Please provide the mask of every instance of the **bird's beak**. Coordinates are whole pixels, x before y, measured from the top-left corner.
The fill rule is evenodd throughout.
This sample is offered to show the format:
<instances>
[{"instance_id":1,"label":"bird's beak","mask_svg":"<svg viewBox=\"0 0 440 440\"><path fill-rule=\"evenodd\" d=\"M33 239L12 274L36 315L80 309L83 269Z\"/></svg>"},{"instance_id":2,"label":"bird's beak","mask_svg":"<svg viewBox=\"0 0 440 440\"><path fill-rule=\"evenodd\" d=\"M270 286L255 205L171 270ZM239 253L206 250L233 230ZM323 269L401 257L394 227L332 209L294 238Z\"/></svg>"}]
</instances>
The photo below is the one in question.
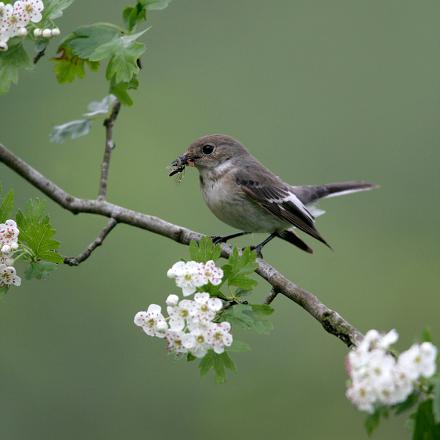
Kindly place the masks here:
<instances>
[{"instance_id":1,"label":"bird's beak","mask_svg":"<svg viewBox=\"0 0 440 440\"><path fill-rule=\"evenodd\" d=\"M189 155L185 154L180 156L175 160L171 163L172 168L173 167L179 167L188 165L188 156Z\"/></svg>"}]
</instances>

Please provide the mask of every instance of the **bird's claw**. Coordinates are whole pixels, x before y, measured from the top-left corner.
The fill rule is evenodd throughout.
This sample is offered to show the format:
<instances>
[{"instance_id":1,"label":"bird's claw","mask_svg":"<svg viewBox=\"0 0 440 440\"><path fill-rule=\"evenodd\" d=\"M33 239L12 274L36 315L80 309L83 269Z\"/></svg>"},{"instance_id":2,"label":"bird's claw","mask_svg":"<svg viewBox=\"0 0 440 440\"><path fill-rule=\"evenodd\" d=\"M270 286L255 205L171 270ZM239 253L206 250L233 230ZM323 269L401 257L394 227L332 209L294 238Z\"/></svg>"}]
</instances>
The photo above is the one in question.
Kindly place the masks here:
<instances>
[{"instance_id":1,"label":"bird's claw","mask_svg":"<svg viewBox=\"0 0 440 440\"><path fill-rule=\"evenodd\" d=\"M258 246L250 246L250 250L253 251L255 251L258 258L262 259L264 258L262 252L262 246L256 245Z\"/></svg>"},{"instance_id":2,"label":"bird's claw","mask_svg":"<svg viewBox=\"0 0 440 440\"><path fill-rule=\"evenodd\" d=\"M225 243L227 240L227 238L222 236L212 236L210 237L213 243L214 244L218 244Z\"/></svg>"}]
</instances>

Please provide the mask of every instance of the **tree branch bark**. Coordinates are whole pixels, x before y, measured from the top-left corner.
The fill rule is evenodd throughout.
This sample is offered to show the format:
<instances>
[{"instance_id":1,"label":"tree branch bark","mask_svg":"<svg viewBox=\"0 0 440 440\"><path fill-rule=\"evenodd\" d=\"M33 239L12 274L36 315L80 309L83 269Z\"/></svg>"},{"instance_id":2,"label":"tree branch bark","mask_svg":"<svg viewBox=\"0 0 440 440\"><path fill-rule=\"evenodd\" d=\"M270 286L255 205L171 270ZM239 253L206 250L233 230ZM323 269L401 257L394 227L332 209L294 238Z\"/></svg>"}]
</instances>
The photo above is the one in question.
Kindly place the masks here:
<instances>
[{"instance_id":1,"label":"tree branch bark","mask_svg":"<svg viewBox=\"0 0 440 440\"><path fill-rule=\"evenodd\" d=\"M106 226L99 234L95 240L80 254L76 257L65 257L64 264L71 266L77 266L89 258L93 252L97 249L97 247L101 246L104 240L115 227L117 225L117 221L112 218L108 222Z\"/></svg>"},{"instance_id":2,"label":"tree branch bark","mask_svg":"<svg viewBox=\"0 0 440 440\"><path fill-rule=\"evenodd\" d=\"M101 199L92 200L75 197L58 186L40 173L5 147L0 144L0 161L62 207L74 214L84 213L100 215L114 220L119 223L123 223L161 235L181 244L188 245L193 240L199 240L204 236L199 233L178 225L166 221L160 218L138 212L113 204ZM258 268L255 272L271 285L273 290L282 294L299 305L318 321L326 331L334 335L344 342L349 347L358 344L363 337L362 333L335 311L329 308L314 295L289 280L272 266L262 259L257 258ZM222 257L228 258L233 248L226 244L222 244Z\"/></svg>"},{"instance_id":3,"label":"tree branch bark","mask_svg":"<svg viewBox=\"0 0 440 440\"><path fill-rule=\"evenodd\" d=\"M111 115L106 119L105 119L103 124L106 130L106 137L104 154L101 166L101 175L98 196L98 200L105 200L107 196L108 179L109 169L112 152L115 147L115 144L113 138L113 128L121 108L121 104L118 99L113 105Z\"/></svg>"}]
</instances>

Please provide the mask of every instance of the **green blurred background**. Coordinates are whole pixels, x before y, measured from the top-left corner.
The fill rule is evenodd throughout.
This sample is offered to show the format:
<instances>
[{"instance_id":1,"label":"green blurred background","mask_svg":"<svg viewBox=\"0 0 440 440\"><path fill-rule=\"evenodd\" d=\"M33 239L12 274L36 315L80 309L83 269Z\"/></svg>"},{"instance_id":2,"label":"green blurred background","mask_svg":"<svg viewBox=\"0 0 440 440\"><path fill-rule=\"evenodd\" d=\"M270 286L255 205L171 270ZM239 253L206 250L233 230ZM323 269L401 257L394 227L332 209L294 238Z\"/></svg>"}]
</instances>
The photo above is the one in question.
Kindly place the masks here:
<instances>
[{"instance_id":1,"label":"green blurred background","mask_svg":"<svg viewBox=\"0 0 440 440\"><path fill-rule=\"evenodd\" d=\"M109 192L112 201L209 234L222 234L232 231L212 216L201 200L195 171L189 169L181 186L167 176L165 167L198 136L214 132L225 132L241 139L258 158L290 183L319 183L348 179L368 179L383 186L379 191L330 200L321 205L329 213L318 221L319 229L335 248L335 253L314 242L315 256L309 256L282 242L272 242L264 257L294 281L311 290L362 330L398 328L403 349L429 324L436 341L440 342L439 299L440 81L440 3L436 0L315 0L222 0L176 0L167 10L151 14L152 29L145 36L148 47L134 108L124 108L117 123ZM291 301L279 297L275 302L274 331L270 336L238 335L253 346L253 352L235 355L239 371L224 386L215 385L212 377L200 379L195 365L178 362L167 355L162 342L148 338L131 323L134 314L152 302L162 303L168 293L177 292L164 273L175 260L187 256L187 249L159 236L121 225L89 261L78 268L61 267L47 282L26 282L0 302L0 438L8 440L164 438L201 439L365 439L362 416L345 398L344 346ZM46 57L35 72L22 74L19 86L1 100L0 141L73 194L89 198L96 195L104 132L97 123L91 136L59 146L47 142L51 126L80 117L89 102L107 94L102 72L63 88L55 83L51 64ZM105 223L105 219L72 215L47 202L66 256L81 252ZM79 25L103 20L118 22L124 1L76 1L59 22L64 34ZM41 194L1 165L0 179L6 187L14 187L19 202ZM374 439L409 439L403 418L385 422ZM261 300L269 289L262 280L255 295Z\"/></svg>"}]
</instances>

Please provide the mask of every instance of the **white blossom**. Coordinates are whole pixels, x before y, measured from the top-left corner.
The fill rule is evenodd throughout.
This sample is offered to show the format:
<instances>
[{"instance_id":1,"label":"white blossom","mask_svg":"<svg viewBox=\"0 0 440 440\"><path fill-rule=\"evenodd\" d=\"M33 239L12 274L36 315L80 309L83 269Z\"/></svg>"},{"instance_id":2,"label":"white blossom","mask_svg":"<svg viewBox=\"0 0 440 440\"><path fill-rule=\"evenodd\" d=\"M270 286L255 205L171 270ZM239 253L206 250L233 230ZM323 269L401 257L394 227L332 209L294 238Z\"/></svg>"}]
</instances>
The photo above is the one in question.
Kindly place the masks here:
<instances>
[{"instance_id":1,"label":"white blossom","mask_svg":"<svg viewBox=\"0 0 440 440\"><path fill-rule=\"evenodd\" d=\"M11 220L7 220L4 224L0 224L0 252L7 254L14 250L18 249L18 242L19 230L15 221Z\"/></svg>"},{"instance_id":2,"label":"white blossom","mask_svg":"<svg viewBox=\"0 0 440 440\"><path fill-rule=\"evenodd\" d=\"M218 298L212 297L206 292L199 292L194 295L194 300L184 299L180 301L178 295L169 295L166 300L168 317L162 317L160 305L150 305L147 311L138 312L134 318L134 323L138 326L143 328L148 335L166 338L168 350L179 356L189 353L198 358L203 358L210 349L219 354L223 353L227 347L231 346L233 340L230 323L226 321L219 323L214 322L218 313L223 308L223 302ZM193 269L186 267L188 263L178 262L168 271L168 276L178 277Z\"/></svg>"},{"instance_id":3,"label":"white blossom","mask_svg":"<svg viewBox=\"0 0 440 440\"><path fill-rule=\"evenodd\" d=\"M429 378L435 373L436 369L437 348L431 342L425 342L421 344L416 344L399 356L399 365L402 370L406 372L411 379L415 380L421 377Z\"/></svg>"},{"instance_id":4,"label":"white blossom","mask_svg":"<svg viewBox=\"0 0 440 440\"><path fill-rule=\"evenodd\" d=\"M8 50L8 40L16 36L24 37L28 34L27 26L31 23L38 23L42 18L42 12L44 8L44 3L40 0L19 0L12 4L0 2L0 50ZM53 35L59 35L59 28L54 28L55 32ZM33 35L37 36L35 30ZM51 32L50 36L52 36L52 31Z\"/></svg>"},{"instance_id":5,"label":"white blossom","mask_svg":"<svg viewBox=\"0 0 440 440\"><path fill-rule=\"evenodd\" d=\"M224 274L223 273L222 269L217 267L214 262L213 260L210 260L204 264L202 268L202 272L203 276L206 280L205 285L209 282L214 285L220 285Z\"/></svg>"},{"instance_id":6,"label":"white blossom","mask_svg":"<svg viewBox=\"0 0 440 440\"><path fill-rule=\"evenodd\" d=\"M195 314L195 303L190 300L183 300L175 306L168 306L167 309L170 318L169 321L170 328L179 331L184 329L187 324L191 322Z\"/></svg>"},{"instance_id":7,"label":"white blossom","mask_svg":"<svg viewBox=\"0 0 440 440\"><path fill-rule=\"evenodd\" d=\"M168 330L166 334L166 338L168 343L168 350L177 353L177 354L188 353L190 349L194 346L194 337L182 331Z\"/></svg>"},{"instance_id":8,"label":"white blossom","mask_svg":"<svg viewBox=\"0 0 440 440\"><path fill-rule=\"evenodd\" d=\"M3 264L0 264L0 287L5 287L13 285L16 286L20 286L21 284L21 279L20 277L16 275L16 271L15 268L11 266L7 266Z\"/></svg>"},{"instance_id":9,"label":"white blossom","mask_svg":"<svg viewBox=\"0 0 440 440\"><path fill-rule=\"evenodd\" d=\"M190 351L192 355L198 358L203 358L211 347L209 343L209 338L207 329L201 326L200 327L196 327L192 329L191 334L193 338L194 344Z\"/></svg>"},{"instance_id":10,"label":"white blossom","mask_svg":"<svg viewBox=\"0 0 440 440\"><path fill-rule=\"evenodd\" d=\"M44 10L44 5L42 1L40 0L26 0L22 1L22 8L25 16L27 20L36 23L40 22L42 18L42 14L40 13Z\"/></svg>"},{"instance_id":11,"label":"white blossom","mask_svg":"<svg viewBox=\"0 0 440 440\"><path fill-rule=\"evenodd\" d=\"M202 286L207 283L202 273L203 268L203 264L192 261L186 262L179 261L173 265L171 269L168 270L167 275L170 278L174 278L177 286L181 288L184 296L188 296L196 292L197 288Z\"/></svg>"},{"instance_id":12,"label":"white blossom","mask_svg":"<svg viewBox=\"0 0 440 440\"><path fill-rule=\"evenodd\" d=\"M353 349L347 356L347 364L351 382L346 394L355 406L362 411L373 412L377 405L394 405L405 401L413 391L418 381L421 377L429 378L436 372L436 366L437 348L428 342L413 345L410 349L404 352L397 358L387 351L398 339L397 331L393 330L384 335L375 330L370 330L365 336L357 348Z\"/></svg>"},{"instance_id":13,"label":"white blossom","mask_svg":"<svg viewBox=\"0 0 440 440\"><path fill-rule=\"evenodd\" d=\"M137 313L134 319L134 323L138 326L142 327L145 333L150 336L154 336L164 338L166 334L166 331L168 328L166 321L161 312L161 307L155 304L151 304L148 308L146 312L142 311Z\"/></svg>"},{"instance_id":14,"label":"white blossom","mask_svg":"<svg viewBox=\"0 0 440 440\"><path fill-rule=\"evenodd\" d=\"M231 346L233 341L232 335L230 334L231 326L229 322L226 321L219 324L214 323L210 325L208 332L208 339L209 343L215 352L219 354L224 352L225 348Z\"/></svg>"},{"instance_id":15,"label":"white blossom","mask_svg":"<svg viewBox=\"0 0 440 440\"><path fill-rule=\"evenodd\" d=\"M211 298L209 293L203 292L201 293L196 293L194 296L194 319L199 322L200 321L202 322L211 321L215 318L216 314L222 307L222 301L218 298Z\"/></svg>"}]
</instances>

